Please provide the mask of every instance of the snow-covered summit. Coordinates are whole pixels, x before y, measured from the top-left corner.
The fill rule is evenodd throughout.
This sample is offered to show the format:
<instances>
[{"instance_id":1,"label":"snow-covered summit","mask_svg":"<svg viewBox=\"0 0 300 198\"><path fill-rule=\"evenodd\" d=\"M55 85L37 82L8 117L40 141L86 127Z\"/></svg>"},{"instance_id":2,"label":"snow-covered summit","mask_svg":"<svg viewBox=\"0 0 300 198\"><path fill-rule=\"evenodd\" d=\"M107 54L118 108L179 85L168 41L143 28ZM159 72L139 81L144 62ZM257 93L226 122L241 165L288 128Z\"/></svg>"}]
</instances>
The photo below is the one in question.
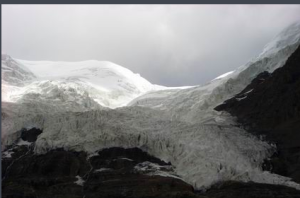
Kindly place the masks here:
<instances>
[{"instance_id":1,"label":"snow-covered summit","mask_svg":"<svg viewBox=\"0 0 300 198\"><path fill-rule=\"evenodd\" d=\"M76 62L66 62L36 61L28 61L15 59L20 63L24 65L36 74L36 75L42 79L79 79L82 81L87 81L100 88L106 91L115 90L125 90L129 92L136 93L140 94L150 90L153 88L152 84L138 74L134 73L128 69L108 61L100 61L92 60Z\"/></svg>"},{"instance_id":2,"label":"snow-covered summit","mask_svg":"<svg viewBox=\"0 0 300 198\"><path fill-rule=\"evenodd\" d=\"M22 71L22 77L32 83L28 86L24 86L16 91L10 87L8 92L2 101L17 102L24 102L31 96L35 96L38 94L43 94L46 98L51 93L58 92L63 93L64 90L72 90L77 93L78 97L84 89L89 98L104 107L114 108L126 105L129 102L133 99L149 91L163 88L163 86L154 85L139 75L123 67L108 61L99 61L93 60L77 62L68 62L36 61L30 61L15 59L3 54L2 58L4 79L8 79L6 84L10 86L15 84L20 81L12 81L17 78L7 73L8 66L13 67L14 72ZM67 102L72 102L77 100L79 98L73 98L75 99ZM54 97L52 102L55 102L56 97Z\"/></svg>"}]
</instances>

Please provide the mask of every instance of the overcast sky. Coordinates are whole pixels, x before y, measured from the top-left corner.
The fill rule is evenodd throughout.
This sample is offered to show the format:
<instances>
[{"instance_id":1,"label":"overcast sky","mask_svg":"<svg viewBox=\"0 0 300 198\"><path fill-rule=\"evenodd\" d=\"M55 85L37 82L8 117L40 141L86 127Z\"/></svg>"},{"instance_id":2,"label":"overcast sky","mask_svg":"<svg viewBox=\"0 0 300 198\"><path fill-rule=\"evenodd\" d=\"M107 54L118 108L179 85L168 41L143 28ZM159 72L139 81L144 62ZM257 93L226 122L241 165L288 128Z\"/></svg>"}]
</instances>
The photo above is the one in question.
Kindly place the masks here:
<instances>
[{"instance_id":1,"label":"overcast sky","mask_svg":"<svg viewBox=\"0 0 300 198\"><path fill-rule=\"evenodd\" d=\"M300 5L2 5L2 53L6 53L16 58L28 60L77 61L93 59L100 60L107 60L118 64L140 74L152 83L170 86L193 85L205 83L219 75L235 69L260 53L265 45L286 26L300 19Z\"/></svg>"}]
</instances>

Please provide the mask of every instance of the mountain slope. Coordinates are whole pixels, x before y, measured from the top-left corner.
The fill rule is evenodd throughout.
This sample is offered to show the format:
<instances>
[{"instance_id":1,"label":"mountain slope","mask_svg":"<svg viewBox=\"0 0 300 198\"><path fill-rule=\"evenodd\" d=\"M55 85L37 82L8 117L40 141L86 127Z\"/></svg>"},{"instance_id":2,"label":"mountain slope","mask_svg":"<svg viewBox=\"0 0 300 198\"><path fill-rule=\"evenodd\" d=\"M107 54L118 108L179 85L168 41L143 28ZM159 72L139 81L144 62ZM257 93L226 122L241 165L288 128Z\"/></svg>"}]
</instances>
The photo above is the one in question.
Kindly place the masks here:
<instances>
[{"instance_id":1,"label":"mountain slope","mask_svg":"<svg viewBox=\"0 0 300 198\"><path fill-rule=\"evenodd\" d=\"M1 84L2 92L1 96L2 101L10 101L10 97L16 93L19 93L22 87L28 84L33 80L36 79L36 76L24 66L21 64L17 62L8 55L4 54L2 54L1 59L1 74L2 80Z\"/></svg>"},{"instance_id":2,"label":"mountain slope","mask_svg":"<svg viewBox=\"0 0 300 198\"><path fill-rule=\"evenodd\" d=\"M16 61L9 56L5 54L2 54L1 59L1 67L2 79L2 83L17 86L21 86L32 80L36 78L36 76L29 70L21 64Z\"/></svg>"},{"instance_id":3,"label":"mountain slope","mask_svg":"<svg viewBox=\"0 0 300 198\"><path fill-rule=\"evenodd\" d=\"M97 61L67 62L34 61L27 61L9 58L9 60L14 63L14 67L21 66L28 71L32 71L32 73L25 73L24 77L33 83L28 87L24 87L21 91L11 96L10 100L5 100L3 101L16 102L26 102L26 99L31 98L31 95L41 94L45 95L51 90L52 93L59 90L62 92L66 89L79 94L84 90L86 91L90 98L100 105L104 107L114 108L126 105L129 101L138 96L151 90L164 88L160 86L153 85L138 74L136 74L125 68L110 62L104 61ZM4 78L10 80L7 84L12 85L17 84L11 80L15 77L4 72L3 74ZM30 78L33 72L37 79Z\"/></svg>"},{"instance_id":4,"label":"mountain slope","mask_svg":"<svg viewBox=\"0 0 300 198\"><path fill-rule=\"evenodd\" d=\"M234 71L213 80L207 84L184 90L180 90L170 93L168 90L164 91L151 92L133 100L129 105L134 106L141 106L165 110L169 111L171 117L175 118L179 118L182 120L195 123L207 121L212 117L209 113L214 113L213 108L224 101L232 97L241 91L259 74L264 71L272 72L276 69L283 66L288 57L296 50L300 42L300 21L289 26L267 44L262 53L257 57ZM208 122L216 122L215 120L211 120Z\"/></svg>"},{"instance_id":5,"label":"mountain slope","mask_svg":"<svg viewBox=\"0 0 300 198\"><path fill-rule=\"evenodd\" d=\"M285 66L276 70L271 74L267 73L263 73L256 78L240 93L220 106L216 107L217 110L225 110L237 117L239 122L248 127L251 132L260 135L265 135L268 140L277 144L278 150L277 154L268 164L272 166L272 171L279 174L291 177L298 182L300 182L300 111L300 45L297 50L291 55L285 64Z\"/></svg>"}]
</instances>

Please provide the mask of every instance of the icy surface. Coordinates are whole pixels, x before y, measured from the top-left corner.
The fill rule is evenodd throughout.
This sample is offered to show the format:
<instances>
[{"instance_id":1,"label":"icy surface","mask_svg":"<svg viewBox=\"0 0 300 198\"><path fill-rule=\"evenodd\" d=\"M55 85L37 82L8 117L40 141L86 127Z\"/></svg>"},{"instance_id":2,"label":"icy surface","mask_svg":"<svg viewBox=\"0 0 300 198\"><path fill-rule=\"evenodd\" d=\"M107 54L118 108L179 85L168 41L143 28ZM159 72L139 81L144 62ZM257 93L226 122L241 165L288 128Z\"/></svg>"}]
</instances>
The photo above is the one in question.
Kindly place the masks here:
<instances>
[{"instance_id":1,"label":"icy surface","mask_svg":"<svg viewBox=\"0 0 300 198\"><path fill-rule=\"evenodd\" d=\"M9 56L5 54L2 54L1 59L1 72L2 80L1 78L2 97L2 101L10 101L11 99L10 100L11 95L17 94L20 93L21 88L28 84L37 78L36 77L36 76L24 66L13 59Z\"/></svg>"},{"instance_id":2,"label":"icy surface","mask_svg":"<svg viewBox=\"0 0 300 198\"><path fill-rule=\"evenodd\" d=\"M77 181L73 182L78 185L83 186L84 182L85 182L81 177L77 175L77 177L76 175Z\"/></svg>"},{"instance_id":3,"label":"icy surface","mask_svg":"<svg viewBox=\"0 0 300 198\"><path fill-rule=\"evenodd\" d=\"M99 168L101 169L97 169L93 172L102 172L113 171L113 169L107 168Z\"/></svg>"},{"instance_id":4,"label":"icy surface","mask_svg":"<svg viewBox=\"0 0 300 198\"><path fill-rule=\"evenodd\" d=\"M9 150L6 151L2 153L2 158L11 158L13 153L15 153L13 151Z\"/></svg>"},{"instance_id":5,"label":"icy surface","mask_svg":"<svg viewBox=\"0 0 300 198\"><path fill-rule=\"evenodd\" d=\"M170 162L176 167L176 174L185 181L193 185L198 189L206 188L215 182L228 180L251 181L270 183L277 183L291 185L295 185L286 178L279 176L263 172L260 167L263 160L271 155L273 147L253 137L239 128L230 125L202 124L189 124L185 122L175 121L170 121L164 116L162 112L139 107L128 107L116 110L107 110L78 113L68 113L57 116L53 116L45 117L43 121L43 132L39 137L34 148L36 153L45 153L49 150L62 147L68 150L85 151L89 153L93 153L98 150L111 147L122 147L127 148L138 147L147 152L165 161Z\"/></svg>"},{"instance_id":6,"label":"icy surface","mask_svg":"<svg viewBox=\"0 0 300 198\"><path fill-rule=\"evenodd\" d=\"M138 74L136 74L125 68L113 63L105 61L98 61L94 60L78 62L62 62L40 61L33 61L17 60L16 61L30 69L42 81L31 85L30 90L25 90L25 95L39 93L46 85L42 84L53 84L54 87L47 86L47 91L62 91L68 89L74 93L85 91L88 96L102 106L112 108L120 107L125 105L134 98L143 94L151 90L163 88L162 86L153 85Z\"/></svg>"},{"instance_id":7,"label":"icy surface","mask_svg":"<svg viewBox=\"0 0 300 198\"><path fill-rule=\"evenodd\" d=\"M14 59L6 55L2 55L2 61L3 67L2 71L5 82L5 96L1 101L16 102L27 102L28 100L45 101L45 97L55 102L60 100L68 106L68 103L76 102L86 106L85 102L90 103L91 100L103 107L115 108L125 105L133 99L149 91L153 90L164 89L164 86L153 85L145 79L125 68L110 62L104 61L96 61L94 60L78 62L62 62L40 61L29 61ZM94 105L92 107L87 109L94 109ZM18 88L11 87L18 85ZM24 86L26 80L26 86Z\"/></svg>"},{"instance_id":8,"label":"icy surface","mask_svg":"<svg viewBox=\"0 0 300 198\"><path fill-rule=\"evenodd\" d=\"M249 181L264 183L289 185L296 188L300 188L298 184L292 182L288 178L262 171L261 166L264 159L273 154L274 147L247 133L242 129L237 127L234 119L225 113L213 111L214 107L238 93L250 83L253 78L263 71L271 72L284 64L286 60L299 44L300 24L294 24L286 29L267 45L262 54L234 71L223 75L204 85L192 87L176 88L168 88L152 84L126 69L109 62L87 61L74 63L42 61L38 62L16 60L19 64L28 68L34 75L29 83L24 81L20 86L6 83L7 87L18 87L13 91L8 90L9 96L7 101L2 102L2 145L9 145L19 138L21 128L34 127L43 129L43 133L37 139L34 150L38 154L44 153L52 149L59 148L78 151L85 151L92 157L98 150L110 147L122 147L127 148L138 147L154 156L172 164L175 168L174 174L198 189L204 189L217 182L226 180ZM103 107L115 108L121 106L125 107L111 109Z\"/></svg>"},{"instance_id":9,"label":"icy surface","mask_svg":"<svg viewBox=\"0 0 300 198\"><path fill-rule=\"evenodd\" d=\"M135 171L141 173L152 176L155 175L157 175L165 177L172 177L177 179L181 179L181 178L177 176L173 169L173 167L169 165L161 166L157 164L146 161L138 164L134 167Z\"/></svg>"},{"instance_id":10,"label":"icy surface","mask_svg":"<svg viewBox=\"0 0 300 198\"><path fill-rule=\"evenodd\" d=\"M32 142L25 141L21 139L20 139L16 145L21 146L23 145L28 146L32 144Z\"/></svg>"},{"instance_id":11,"label":"icy surface","mask_svg":"<svg viewBox=\"0 0 300 198\"><path fill-rule=\"evenodd\" d=\"M247 96L243 96L245 97L237 98L235 99L238 101L240 101L247 98Z\"/></svg>"},{"instance_id":12,"label":"icy surface","mask_svg":"<svg viewBox=\"0 0 300 198\"><path fill-rule=\"evenodd\" d=\"M223 78L233 73L235 71L231 71L226 73L225 73L221 75L214 79L212 80L215 80Z\"/></svg>"}]
</instances>

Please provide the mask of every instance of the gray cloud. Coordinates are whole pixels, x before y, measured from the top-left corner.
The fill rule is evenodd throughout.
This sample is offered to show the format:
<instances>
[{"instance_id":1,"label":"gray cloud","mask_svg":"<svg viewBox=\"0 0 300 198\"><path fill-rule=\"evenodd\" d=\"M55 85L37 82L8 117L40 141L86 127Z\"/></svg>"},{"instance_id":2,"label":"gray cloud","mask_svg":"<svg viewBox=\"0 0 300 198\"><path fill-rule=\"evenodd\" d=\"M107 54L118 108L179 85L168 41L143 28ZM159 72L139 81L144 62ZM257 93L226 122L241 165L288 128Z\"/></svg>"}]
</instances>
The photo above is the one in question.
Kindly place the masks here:
<instances>
[{"instance_id":1,"label":"gray cloud","mask_svg":"<svg viewBox=\"0 0 300 198\"><path fill-rule=\"evenodd\" d=\"M128 68L140 74L152 83L173 86L202 84L221 74L239 67L253 57L259 54L265 44L285 27L296 20L300 20L300 5L295 5L2 5L2 51L18 59L37 60L76 61L92 59L101 60L108 60Z\"/></svg>"}]
</instances>

